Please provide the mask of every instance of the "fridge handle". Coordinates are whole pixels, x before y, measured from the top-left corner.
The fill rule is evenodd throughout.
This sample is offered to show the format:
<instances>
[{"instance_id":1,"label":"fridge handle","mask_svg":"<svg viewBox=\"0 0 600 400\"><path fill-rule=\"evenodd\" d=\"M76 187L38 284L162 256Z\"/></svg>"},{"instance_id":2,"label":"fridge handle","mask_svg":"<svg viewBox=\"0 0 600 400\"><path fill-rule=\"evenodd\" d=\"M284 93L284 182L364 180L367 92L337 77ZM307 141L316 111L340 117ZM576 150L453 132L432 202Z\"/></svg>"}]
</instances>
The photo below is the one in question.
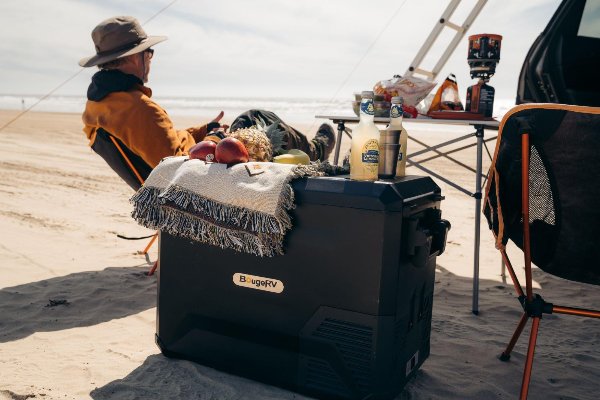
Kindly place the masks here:
<instances>
[{"instance_id":1,"label":"fridge handle","mask_svg":"<svg viewBox=\"0 0 600 400\"><path fill-rule=\"evenodd\" d=\"M451 228L451 225L449 221L441 219L431 228L433 237L431 249L431 254L434 255L439 256L444 253L446 245L448 232Z\"/></svg>"},{"instance_id":2,"label":"fridge handle","mask_svg":"<svg viewBox=\"0 0 600 400\"><path fill-rule=\"evenodd\" d=\"M407 222L409 226L409 235L406 242L406 254L410 257L411 261L416 267L420 267L424 266L429 258L433 256L440 256L445 250L447 238L447 233L451 227L450 222L442 219L436 221L425 229L419 227L419 219L415 218L410 218Z\"/></svg>"}]
</instances>

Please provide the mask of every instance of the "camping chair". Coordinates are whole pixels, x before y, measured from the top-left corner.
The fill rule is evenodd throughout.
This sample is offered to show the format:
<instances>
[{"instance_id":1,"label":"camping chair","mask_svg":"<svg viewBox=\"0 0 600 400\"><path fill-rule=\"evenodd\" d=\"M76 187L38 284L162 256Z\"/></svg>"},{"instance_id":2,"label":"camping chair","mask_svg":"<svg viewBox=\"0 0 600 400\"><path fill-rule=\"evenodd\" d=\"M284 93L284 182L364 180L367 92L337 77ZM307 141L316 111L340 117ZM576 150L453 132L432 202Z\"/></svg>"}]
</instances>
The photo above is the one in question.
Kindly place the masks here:
<instances>
[{"instance_id":1,"label":"camping chair","mask_svg":"<svg viewBox=\"0 0 600 400\"><path fill-rule=\"evenodd\" d=\"M600 197L600 108L552 104L527 104L515 107L506 114L501 123L484 202L484 212L513 283L524 312L506 349L499 358L506 362L527 322L531 317L532 325L521 388L520 399L527 398L538 331L543 314L555 313L600 318L600 311L560 306L547 302L539 295L532 292L532 262L544 271L562 278L600 286L600 263L597 259L599 239L600 211L598 204ZM524 251L526 289L524 293L506 253L506 246L509 239Z\"/></svg>"},{"instance_id":2,"label":"camping chair","mask_svg":"<svg viewBox=\"0 0 600 400\"><path fill-rule=\"evenodd\" d=\"M95 137L91 146L92 150L102 157L113 170L136 192L141 187L152 170L152 169L143 159L133 152L119 140L102 128L98 128ZM150 248L157 238L158 233L155 233L141 254L146 255ZM158 261L156 261L151 269L148 273L149 276L153 275L158 265Z\"/></svg>"}]
</instances>

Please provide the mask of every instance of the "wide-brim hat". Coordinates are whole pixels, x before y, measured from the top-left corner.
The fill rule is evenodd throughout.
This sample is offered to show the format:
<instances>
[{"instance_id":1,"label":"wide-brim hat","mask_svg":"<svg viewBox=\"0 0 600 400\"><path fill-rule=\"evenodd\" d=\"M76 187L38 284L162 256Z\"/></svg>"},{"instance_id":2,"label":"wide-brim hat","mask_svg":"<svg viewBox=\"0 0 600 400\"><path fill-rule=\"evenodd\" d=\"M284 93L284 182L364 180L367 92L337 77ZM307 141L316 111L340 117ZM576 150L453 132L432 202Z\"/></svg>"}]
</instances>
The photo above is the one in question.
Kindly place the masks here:
<instances>
[{"instance_id":1,"label":"wide-brim hat","mask_svg":"<svg viewBox=\"0 0 600 400\"><path fill-rule=\"evenodd\" d=\"M107 19L96 26L92 32L92 37L96 50L96 54L92 56L84 58L79 61L79 65L83 67L90 67L106 63L127 56L141 52L162 41L167 40L167 36L148 36L143 29L138 21L134 17L126 16L120 16Z\"/></svg>"}]
</instances>

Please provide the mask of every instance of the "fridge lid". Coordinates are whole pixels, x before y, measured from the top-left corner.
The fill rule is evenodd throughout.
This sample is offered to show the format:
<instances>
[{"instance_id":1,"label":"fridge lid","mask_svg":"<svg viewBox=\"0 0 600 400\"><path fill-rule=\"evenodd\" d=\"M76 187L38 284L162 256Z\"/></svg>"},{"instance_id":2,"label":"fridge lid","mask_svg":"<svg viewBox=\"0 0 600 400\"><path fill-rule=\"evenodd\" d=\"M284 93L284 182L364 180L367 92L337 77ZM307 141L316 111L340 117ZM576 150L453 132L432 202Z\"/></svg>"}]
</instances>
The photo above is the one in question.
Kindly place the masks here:
<instances>
[{"instance_id":1,"label":"fridge lid","mask_svg":"<svg viewBox=\"0 0 600 400\"><path fill-rule=\"evenodd\" d=\"M371 181L352 181L347 175L332 177L322 177L298 179L292 182L297 204L315 204L372 210L401 212L408 204L429 197L433 200L439 197L441 190L430 177L418 176L408 176L392 180L369 182Z\"/></svg>"}]
</instances>

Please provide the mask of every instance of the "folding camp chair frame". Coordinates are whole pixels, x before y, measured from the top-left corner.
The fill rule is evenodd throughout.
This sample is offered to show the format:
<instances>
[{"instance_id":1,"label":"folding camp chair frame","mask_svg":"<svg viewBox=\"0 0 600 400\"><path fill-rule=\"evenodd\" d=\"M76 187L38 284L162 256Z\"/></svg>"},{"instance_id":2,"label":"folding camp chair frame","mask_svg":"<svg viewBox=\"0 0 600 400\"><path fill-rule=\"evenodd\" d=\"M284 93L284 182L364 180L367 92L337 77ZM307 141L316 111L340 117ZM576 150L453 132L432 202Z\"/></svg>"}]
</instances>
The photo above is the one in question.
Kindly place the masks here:
<instances>
[{"instance_id":1,"label":"folding camp chair frame","mask_svg":"<svg viewBox=\"0 0 600 400\"><path fill-rule=\"evenodd\" d=\"M511 353L528 320L532 318L532 324L524 370L520 395L521 400L527 399L532 370L534 354L540 322L543 314L564 314L595 318L600 318L600 311L594 310L561 306L546 302L540 295L532 293L532 276L529 217L529 175L530 153L530 129L526 125L521 127L521 154L522 158L521 169L522 208L523 232L523 246L526 288L524 293L504 247L499 247L502 257L511 278L520 303L524 311L509 343L499 357L503 361L509 361ZM558 109L570 111L588 111L590 107L570 106L551 104L528 104L513 108L503 119L499 130L498 144L501 140L503 127L507 119L514 113L530 108ZM492 167L495 166L499 146L497 144ZM490 189L491 179L486 190L486 199Z\"/></svg>"},{"instance_id":2,"label":"folding camp chair frame","mask_svg":"<svg viewBox=\"0 0 600 400\"><path fill-rule=\"evenodd\" d=\"M139 173L127 156L115 138L110 134L109 137L114 145L117 149L129 167L135 175L141 185L144 185L144 180ZM159 233L157 231L152 237L142 253L144 255L146 255L157 238ZM155 272L158 267L158 259L153 265L147 274L148 276L152 276Z\"/></svg>"}]
</instances>

